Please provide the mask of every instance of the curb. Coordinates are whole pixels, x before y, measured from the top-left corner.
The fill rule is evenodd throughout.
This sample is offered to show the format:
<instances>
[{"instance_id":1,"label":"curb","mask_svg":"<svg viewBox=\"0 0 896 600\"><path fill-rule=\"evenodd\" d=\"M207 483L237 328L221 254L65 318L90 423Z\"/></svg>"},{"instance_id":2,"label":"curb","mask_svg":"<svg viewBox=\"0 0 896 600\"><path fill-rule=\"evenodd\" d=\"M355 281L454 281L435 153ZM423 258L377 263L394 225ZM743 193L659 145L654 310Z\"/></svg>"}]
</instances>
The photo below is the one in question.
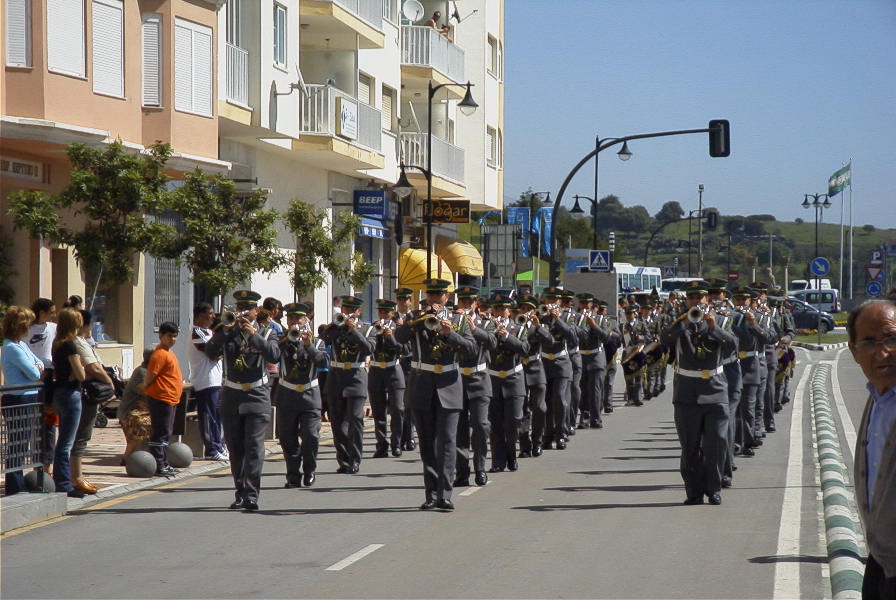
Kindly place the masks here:
<instances>
[{"instance_id":1,"label":"curb","mask_svg":"<svg viewBox=\"0 0 896 600\"><path fill-rule=\"evenodd\" d=\"M848 342L840 342L832 344L814 344L803 342L793 342L791 345L809 350L822 351L827 351L840 349L848 346Z\"/></svg>"},{"instance_id":2,"label":"curb","mask_svg":"<svg viewBox=\"0 0 896 600\"><path fill-rule=\"evenodd\" d=\"M813 421L813 434L820 477L832 593L833 600L861 598L864 565L859 543L861 526L854 510L855 500L852 489L847 486L847 471L842 455L836 423L833 417L826 388L831 368L829 364L812 365L810 396Z\"/></svg>"}]
</instances>

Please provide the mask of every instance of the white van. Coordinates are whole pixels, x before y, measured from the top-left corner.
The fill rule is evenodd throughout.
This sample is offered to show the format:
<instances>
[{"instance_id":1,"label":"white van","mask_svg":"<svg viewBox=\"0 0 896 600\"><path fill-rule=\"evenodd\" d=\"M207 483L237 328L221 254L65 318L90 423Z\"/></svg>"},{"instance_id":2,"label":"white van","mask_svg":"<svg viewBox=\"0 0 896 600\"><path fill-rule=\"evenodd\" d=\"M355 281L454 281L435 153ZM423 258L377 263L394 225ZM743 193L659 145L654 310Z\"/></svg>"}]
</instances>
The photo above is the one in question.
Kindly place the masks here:
<instances>
[{"instance_id":1,"label":"white van","mask_svg":"<svg viewBox=\"0 0 896 600\"><path fill-rule=\"evenodd\" d=\"M832 289L830 279L824 278L820 278L818 279L814 278L810 280L800 279L795 279L790 282L788 289L788 291L796 291L812 289L816 289L827 290Z\"/></svg>"},{"instance_id":2,"label":"white van","mask_svg":"<svg viewBox=\"0 0 896 600\"><path fill-rule=\"evenodd\" d=\"M796 291L789 293L789 296L800 300L818 308L819 310L831 313L835 313L840 311L838 290L832 288L819 290L813 289L805 289Z\"/></svg>"}]
</instances>

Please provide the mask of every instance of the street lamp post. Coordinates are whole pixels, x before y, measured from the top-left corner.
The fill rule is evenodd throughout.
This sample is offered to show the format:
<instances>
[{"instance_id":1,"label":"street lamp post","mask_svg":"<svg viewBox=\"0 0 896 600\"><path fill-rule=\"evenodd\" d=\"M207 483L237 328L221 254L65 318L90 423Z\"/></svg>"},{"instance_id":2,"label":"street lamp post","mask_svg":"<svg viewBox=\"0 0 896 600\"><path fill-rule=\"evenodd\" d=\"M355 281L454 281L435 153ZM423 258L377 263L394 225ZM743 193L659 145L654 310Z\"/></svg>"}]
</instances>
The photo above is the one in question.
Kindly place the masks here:
<instances>
[{"instance_id":1,"label":"street lamp post","mask_svg":"<svg viewBox=\"0 0 896 600\"><path fill-rule=\"evenodd\" d=\"M592 225L593 229L592 248L594 250L598 249L597 220L597 203L595 198L579 195L574 195L573 197L575 201L574 207L570 211L571 214L583 214L584 210L579 206L579 200L582 199L590 201L592 208Z\"/></svg>"},{"instance_id":2,"label":"street lamp post","mask_svg":"<svg viewBox=\"0 0 896 600\"><path fill-rule=\"evenodd\" d=\"M533 276L532 292L537 294L537 287L540 282L541 246L542 248L543 224L540 222L542 218L540 210L537 210L533 217L539 219L537 246L537 257L533 271ZM552 205L551 194L548 190L542 192L532 192L531 196L545 195L543 202L546 206Z\"/></svg>"},{"instance_id":3,"label":"street lamp post","mask_svg":"<svg viewBox=\"0 0 896 600\"><path fill-rule=\"evenodd\" d=\"M701 217L699 221L698 248L698 272L697 276L702 278L703 274L703 224L702 197L704 189L704 184L698 184L698 213Z\"/></svg>"},{"instance_id":4,"label":"street lamp post","mask_svg":"<svg viewBox=\"0 0 896 600\"><path fill-rule=\"evenodd\" d=\"M400 164L400 178L392 190L400 197L407 197L413 189L406 176L405 168L414 168L424 173L427 183L427 189L425 211L426 239L427 251L426 278L430 278L432 271L432 258L433 246L432 227L433 219L432 186L433 173L432 168L432 153L433 131L432 106L434 96L439 89L450 86L465 87L466 93L458 105L463 113L469 117L478 107L471 94L471 88L474 84L469 82L465 84L455 83L446 83L434 85L430 80L428 86L428 108L427 153L426 166Z\"/></svg>"},{"instance_id":5,"label":"street lamp post","mask_svg":"<svg viewBox=\"0 0 896 600\"><path fill-rule=\"evenodd\" d=\"M807 209L811 207L815 207L815 247L813 259L819 256L819 223L823 216L823 210L831 206L828 194L805 194L802 206ZM820 282L816 276L816 289L820 289ZM812 200L810 203L810 197Z\"/></svg>"}]
</instances>

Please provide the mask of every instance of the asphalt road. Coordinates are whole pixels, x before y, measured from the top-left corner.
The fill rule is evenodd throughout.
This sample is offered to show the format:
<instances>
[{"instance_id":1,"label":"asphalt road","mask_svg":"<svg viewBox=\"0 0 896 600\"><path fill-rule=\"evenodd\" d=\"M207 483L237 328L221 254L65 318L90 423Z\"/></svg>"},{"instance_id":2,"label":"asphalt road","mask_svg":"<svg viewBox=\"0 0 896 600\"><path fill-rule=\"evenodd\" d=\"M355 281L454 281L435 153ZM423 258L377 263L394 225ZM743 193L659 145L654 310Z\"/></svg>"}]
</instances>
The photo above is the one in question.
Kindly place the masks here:
<instances>
[{"instance_id":1,"label":"asphalt road","mask_svg":"<svg viewBox=\"0 0 896 600\"><path fill-rule=\"evenodd\" d=\"M397 459L364 459L359 475L336 475L333 447L324 445L317 483L310 489L283 489L284 467L279 455L266 461L260 512L228 511L232 495L229 471L183 480L102 503L50 523L5 535L2 541L2 598L433 598L821 598L830 596L809 408L796 393L806 391L804 372L812 362L835 361L836 382L848 420L857 426L865 396L864 382L847 352L798 352L798 369L792 385L795 398L777 417L778 433L770 434L755 458L740 458L733 488L724 491L722 506L682 506L683 488L678 471L679 449L672 419L671 389L639 408L620 406L605 418L605 429L579 431L565 451L546 451L542 457L521 460L519 472L493 474L488 487L456 489L454 513L422 512L417 508L423 500L421 468L416 451ZM848 436L848 422L840 434Z\"/></svg>"}]
</instances>

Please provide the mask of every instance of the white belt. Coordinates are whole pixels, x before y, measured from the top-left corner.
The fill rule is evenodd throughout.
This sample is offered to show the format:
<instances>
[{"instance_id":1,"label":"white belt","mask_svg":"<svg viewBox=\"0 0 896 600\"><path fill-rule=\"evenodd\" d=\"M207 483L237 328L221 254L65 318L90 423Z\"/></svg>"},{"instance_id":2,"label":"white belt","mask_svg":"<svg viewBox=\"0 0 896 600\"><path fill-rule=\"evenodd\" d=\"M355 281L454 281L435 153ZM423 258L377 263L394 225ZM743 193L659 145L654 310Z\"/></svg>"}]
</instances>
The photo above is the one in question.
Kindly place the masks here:
<instances>
[{"instance_id":1,"label":"white belt","mask_svg":"<svg viewBox=\"0 0 896 600\"><path fill-rule=\"evenodd\" d=\"M540 353L537 353L537 354L527 357L522 358L522 364L527 365L532 361L536 361L541 359L541 357Z\"/></svg>"},{"instance_id":2,"label":"white belt","mask_svg":"<svg viewBox=\"0 0 896 600\"><path fill-rule=\"evenodd\" d=\"M375 361L371 361L370 365L382 369L390 368L398 364L398 360L393 360L387 362Z\"/></svg>"},{"instance_id":3,"label":"white belt","mask_svg":"<svg viewBox=\"0 0 896 600\"><path fill-rule=\"evenodd\" d=\"M739 356L735 355L728 358L724 359L722 364L725 365L731 364L739 360Z\"/></svg>"},{"instance_id":4,"label":"white belt","mask_svg":"<svg viewBox=\"0 0 896 600\"><path fill-rule=\"evenodd\" d=\"M295 384L285 381L281 379L278 384L281 387L294 391L301 393L319 386L319 382L317 378L305 384Z\"/></svg>"},{"instance_id":5,"label":"white belt","mask_svg":"<svg viewBox=\"0 0 896 600\"><path fill-rule=\"evenodd\" d=\"M225 379L222 386L243 391L248 391L254 388L266 384L266 378L262 378L251 382L247 382L243 383L235 382Z\"/></svg>"},{"instance_id":6,"label":"white belt","mask_svg":"<svg viewBox=\"0 0 896 600\"><path fill-rule=\"evenodd\" d=\"M724 370L722 366L713 369L695 370L691 370L679 368L676 368L675 373L683 376L692 378L709 379L715 375L721 374Z\"/></svg>"},{"instance_id":7,"label":"white belt","mask_svg":"<svg viewBox=\"0 0 896 600\"><path fill-rule=\"evenodd\" d=\"M510 370L502 370L498 371L489 369L488 371L489 375L495 376L503 379L508 377L523 370L523 365L519 364Z\"/></svg>"},{"instance_id":8,"label":"white belt","mask_svg":"<svg viewBox=\"0 0 896 600\"><path fill-rule=\"evenodd\" d=\"M758 351L740 351L738 355L739 358L742 359L750 357L754 357L758 355Z\"/></svg>"},{"instance_id":9,"label":"white belt","mask_svg":"<svg viewBox=\"0 0 896 600\"><path fill-rule=\"evenodd\" d=\"M466 376L470 376L473 374L486 370L488 364L482 363L472 367L460 367L462 375Z\"/></svg>"},{"instance_id":10,"label":"white belt","mask_svg":"<svg viewBox=\"0 0 896 600\"><path fill-rule=\"evenodd\" d=\"M603 347L599 347L595 349L581 349L580 352L583 355L587 355L596 354L602 351Z\"/></svg>"},{"instance_id":11,"label":"white belt","mask_svg":"<svg viewBox=\"0 0 896 600\"><path fill-rule=\"evenodd\" d=\"M364 367L366 363L364 362L331 362L331 367L339 368L345 370L355 369Z\"/></svg>"},{"instance_id":12,"label":"white belt","mask_svg":"<svg viewBox=\"0 0 896 600\"><path fill-rule=\"evenodd\" d=\"M456 363L444 365L440 364L432 364L420 362L412 362L412 368L431 372L438 374L454 371L458 369L458 365Z\"/></svg>"},{"instance_id":13,"label":"white belt","mask_svg":"<svg viewBox=\"0 0 896 600\"><path fill-rule=\"evenodd\" d=\"M554 360L561 357L566 356L568 352L565 349L558 353L543 353L543 357L553 361Z\"/></svg>"}]
</instances>

